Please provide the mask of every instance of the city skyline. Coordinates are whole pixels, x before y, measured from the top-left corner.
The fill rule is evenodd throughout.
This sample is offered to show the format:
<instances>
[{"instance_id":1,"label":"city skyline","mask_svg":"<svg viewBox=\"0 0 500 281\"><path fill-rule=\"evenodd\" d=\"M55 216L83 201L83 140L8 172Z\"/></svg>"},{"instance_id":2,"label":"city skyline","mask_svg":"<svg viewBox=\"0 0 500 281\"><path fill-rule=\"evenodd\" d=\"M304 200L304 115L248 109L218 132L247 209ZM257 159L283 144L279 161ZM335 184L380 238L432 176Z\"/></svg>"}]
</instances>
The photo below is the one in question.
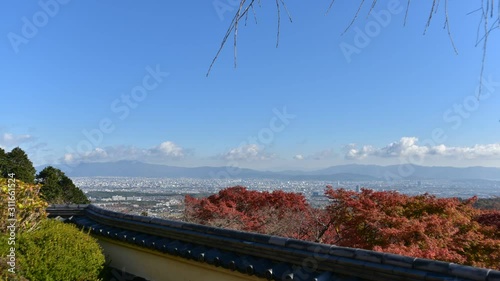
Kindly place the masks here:
<instances>
[{"instance_id":1,"label":"city skyline","mask_svg":"<svg viewBox=\"0 0 500 281\"><path fill-rule=\"evenodd\" d=\"M449 7L451 33L459 54L455 54L446 30L441 28L445 18L440 7L423 37L429 7L422 3L413 3L404 27L406 1L390 1L378 4L367 18L368 8L360 10L362 14L342 36L357 9L357 5L337 1L328 15L324 15L328 7L321 4L287 3L293 23L282 13L280 28L279 47L275 48L277 30L275 4L264 3L256 10L257 24L249 17L247 26L239 27L237 69L233 68L233 38L222 51L209 76L205 75L236 10L230 1L215 0L194 5L190 3L138 3L126 0L117 5L110 3L43 0L37 3L10 2L1 4L0 16L3 20L0 31L4 38L0 53L4 59L0 72L3 79L0 88L4 104L0 126L0 147L6 150L19 146L25 150L35 165L84 162L107 162L130 160L184 167L211 166L234 166L258 169L314 169L345 164L366 164L391 165L408 163L426 166L477 166L500 167L500 54L494 51L500 44L497 30L490 35L481 91L479 95L482 44L475 46L479 16L474 3L457 3Z\"/></svg>"}]
</instances>

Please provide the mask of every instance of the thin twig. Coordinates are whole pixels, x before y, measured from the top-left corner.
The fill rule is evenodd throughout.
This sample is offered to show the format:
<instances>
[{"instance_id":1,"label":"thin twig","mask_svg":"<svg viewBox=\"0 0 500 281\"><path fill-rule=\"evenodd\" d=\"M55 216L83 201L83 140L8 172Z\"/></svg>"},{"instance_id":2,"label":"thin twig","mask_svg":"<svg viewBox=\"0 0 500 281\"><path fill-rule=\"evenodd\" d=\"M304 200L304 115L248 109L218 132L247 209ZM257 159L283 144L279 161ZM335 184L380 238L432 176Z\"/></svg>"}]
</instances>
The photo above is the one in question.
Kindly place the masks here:
<instances>
[{"instance_id":1,"label":"thin twig","mask_svg":"<svg viewBox=\"0 0 500 281\"><path fill-rule=\"evenodd\" d=\"M498 1L497 8L497 17L498 27L500 27L500 1Z\"/></svg>"},{"instance_id":2,"label":"thin twig","mask_svg":"<svg viewBox=\"0 0 500 281\"><path fill-rule=\"evenodd\" d=\"M330 4L325 14L326 16L328 14L333 5L335 1L336 0L332 0L330 3Z\"/></svg>"},{"instance_id":3,"label":"thin twig","mask_svg":"<svg viewBox=\"0 0 500 281\"><path fill-rule=\"evenodd\" d=\"M257 24L257 19L255 10L253 4L251 6L252 11L254 16L255 24Z\"/></svg>"},{"instance_id":4,"label":"thin twig","mask_svg":"<svg viewBox=\"0 0 500 281\"><path fill-rule=\"evenodd\" d=\"M483 42L483 52L481 69L480 74L481 80L483 76L486 58L486 52L489 34L494 30L500 27L500 0L496 2L497 9L496 10L497 16L490 28L488 17L494 18L495 8L495 0L481 0L481 8L466 14L469 15L478 11L482 12L476 36L476 46ZM212 68L219 56L226 43L229 36L234 33L234 66L237 67L237 42L239 22L244 16L245 26L248 20L248 12L251 8L254 15L255 24L257 19L254 7L255 1L261 6L260 0L240 0L240 5L225 34L218 50L210 65L206 75L208 76ZM293 22L285 2L287 0L276 0L276 5L278 18L277 19L277 34L276 47L279 46L281 23L281 11L280 2L289 17L290 22ZM458 53L451 31L448 12L448 0L445 0L445 21L444 26L447 30L449 39L455 53ZM433 0L432 4L424 31L424 36L430 24L434 13L437 14L440 3L440 0ZM354 16L349 24L343 32L342 35L348 31L357 19L364 4L365 0L361 0L357 10ZM405 26L408 17L411 0L407 0L407 4L404 21ZM372 0L371 6L368 12L367 18L371 14L378 0ZM330 4L326 12L328 14L336 0L331 0ZM479 94L481 94L482 86L480 83ZM483 27L483 32L479 32L481 27ZM483 37L479 36L484 32Z\"/></svg>"},{"instance_id":5,"label":"thin twig","mask_svg":"<svg viewBox=\"0 0 500 281\"><path fill-rule=\"evenodd\" d=\"M362 0L355 15L350 23L347 27L342 34L342 35L346 33L349 28L350 28L357 18L361 9L363 5L365 0Z\"/></svg>"},{"instance_id":6,"label":"thin twig","mask_svg":"<svg viewBox=\"0 0 500 281\"><path fill-rule=\"evenodd\" d=\"M410 5L411 0L408 0L405 14L404 22L404 26L406 26L407 18Z\"/></svg>"},{"instance_id":7,"label":"thin twig","mask_svg":"<svg viewBox=\"0 0 500 281\"><path fill-rule=\"evenodd\" d=\"M231 24L221 42L221 44L217 52L210 65L206 75L208 77L213 66L215 62L218 58L229 36L234 28L234 21L235 21L237 17L235 16L233 19Z\"/></svg>"},{"instance_id":8,"label":"thin twig","mask_svg":"<svg viewBox=\"0 0 500 281\"><path fill-rule=\"evenodd\" d=\"M480 80L478 94L477 99L479 100L480 96L482 92L483 77L484 73L484 68L486 55L488 36L489 38L488 25L488 18L489 0L487 0L486 6L486 10L484 10L484 1L482 1L483 14L484 24L484 32L485 32L484 36L483 53L481 66L480 75Z\"/></svg>"},{"instance_id":9,"label":"thin twig","mask_svg":"<svg viewBox=\"0 0 500 281\"><path fill-rule=\"evenodd\" d=\"M286 5L284 1L285 0L280 0L281 3L285 10L285 12L286 12L290 22L292 23L292 21L293 23L292 18Z\"/></svg>"},{"instance_id":10,"label":"thin twig","mask_svg":"<svg viewBox=\"0 0 500 281\"><path fill-rule=\"evenodd\" d=\"M448 36L449 38L455 53L456 54L458 55L458 52L451 34L450 29L448 14L448 8L447 10L448 0L445 0L445 27L447 28Z\"/></svg>"},{"instance_id":11,"label":"thin twig","mask_svg":"<svg viewBox=\"0 0 500 281\"><path fill-rule=\"evenodd\" d=\"M494 30L498 28L500 28L497 24L499 21L500 20L496 20L492 25L490 29L488 29L488 33L487 31L480 39L479 36L480 32L479 34L480 29L482 26L483 25L479 24L477 33L475 47L476 47L483 41L486 36L486 34L489 34ZM482 20L479 22L482 23Z\"/></svg>"},{"instance_id":12,"label":"thin twig","mask_svg":"<svg viewBox=\"0 0 500 281\"><path fill-rule=\"evenodd\" d=\"M234 66L236 69L237 65L237 45L238 27L241 10L245 1L246 0L242 0L240 3L240 5L236 14L236 18L239 19L235 21L234 36L233 55L234 53Z\"/></svg>"},{"instance_id":13,"label":"thin twig","mask_svg":"<svg viewBox=\"0 0 500 281\"><path fill-rule=\"evenodd\" d=\"M375 6L377 2L377 0L373 0L372 4L369 11L367 15L367 19L368 18Z\"/></svg>"},{"instance_id":14,"label":"thin twig","mask_svg":"<svg viewBox=\"0 0 500 281\"><path fill-rule=\"evenodd\" d=\"M206 74L207 78L208 77L210 73L213 66L217 60L222 50L226 43L228 38L234 30L235 32L237 28L237 24L241 19L248 11L255 1L256 0L251 0L250 2L242 13L237 12L233 18L221 42L221 44L217 52L212 61ZM246 0L241 0L240 4L241 3L245 3Z\"/></svg>"},{"instance_id":15,"label":"thin twig","mask_svg":"<svg viewBox=\"0 0 500 281\"><path fill-rule=\"evenodd\" d=\"M430 21L431 23L433 13L435 8L436 2L436 0L433 0L433 2L430 13L428 19L426 26L424 30L424 34L423 32L424 36L426 32L428 27L430 26Z\"/></svg>"},{"instance_id":16,"label":"thin twig","mask_svg":"<svg viewBox=\"0 0 500 281\"><path fill-rule=\"evenodd\" d=\"M246 13L245 18L245 25L244 23L245 27L247 26L248 14L249 13Z\"/></svg>"},{"instance_id":17,"label":"thin twig","mask_svg":"<svg viewBox=\"0 0 500 281\"><path fill-rule=\"evenodd\" d=\"M491 3L491 13L490 17L493 17L494 5L494 0L492 0Z\"/></svg>"},{"instance_id":18,"label":"thin twig","mask_svg":"<svg viewBox=\"0 0 500 281\"><path fill-rule=\"evenodd\" d=\"M437 0L436 7L434 13L437 14L439 8L440 0Z\"/></svg>"},{"instance_id":19,"label":"thin twig","mask_svg":"<svg viewBox=\"0 0 500 281\"><path fill-rule=\"evenodd\" d=\"M479 39L480 30L482 23L482 22L484 18L482 15L481 18L478 24L477 30L476 33L476 40L475 47L477 47L482 40L484 38ZM478 10L482 10L482 7L478 9Z\"/></svg>"},{"instance_id":20,"label":"thin twig","mask_svg":"<svg viewBox=\"0 0 500 281\"><path fill-rule=\"evenodd\" d=\"M479 8L477 9L472 11L466 14L467 15L468 15L472 14L481 10L481 8Z\"/></svg>"},{"instance_id":21,"label":"thin twig","mask_svg":"<svg viewBox=\"0 0 500 281\"><path fill-rule=\"evenodd\" d=\"M277 23L278 28L277 35L277 39L276 48L277 48L279 44L280 30L280 24L281 20L280 17L280 7L279 2L281 2L290 21L291 23L292 21L292 19L285 3L284 0L276 0L277 9L278 13L278 25Z\"/></svg>"},{"instance_id":22,"label":"thin twig","mask_svg":"<svg viewBox=\"0 0 500 281\"><path fill-rule=\"evenodd\" d=\"M277 49L279 44L280 28L280 9L279 0L276 0L277 10L278 17L277 21L278 19L277 26L277 36L276 47Z\"/></svg>"}]
</instances>

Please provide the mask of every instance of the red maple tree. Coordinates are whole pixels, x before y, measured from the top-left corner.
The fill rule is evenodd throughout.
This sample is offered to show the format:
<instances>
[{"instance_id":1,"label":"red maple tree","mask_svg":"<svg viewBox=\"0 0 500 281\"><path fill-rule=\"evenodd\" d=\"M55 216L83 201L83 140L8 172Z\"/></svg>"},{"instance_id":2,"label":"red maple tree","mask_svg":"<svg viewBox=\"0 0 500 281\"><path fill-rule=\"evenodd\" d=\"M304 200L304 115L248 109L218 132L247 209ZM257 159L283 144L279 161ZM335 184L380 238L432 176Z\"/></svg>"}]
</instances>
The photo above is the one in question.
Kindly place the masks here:
<instances>
[{"instance_id":1,"label":"red maple tree","mask_svg":"<svg viewBox=\"0 0 500 281\"><path fill-rule=\"evenodd\" d=\"M253 191L241 186L235 186L223 190L206 198L197 199L190 196L185 197L185 220L192 222L233 229L288 237L342 246L366 249L440 260L482 267L500 269L500 211L482 211L473 207L476 197L463 201L456 198L440 198L427 194L411 196L392 191L378 191L363 189L359 192L327 186L325 193L330 202L325 208L312 208L302 194L282 191L265 192Z\"/></svg>"},{"instance_id":2,"label":"red maple tree","mask_svg":"<svg viewBox=\"0 0 500 281\"><path fill-rule=\"evenodd\" d=\"M302 194L286 192L279 190L271 192L266 191L262 192L251 190L241 186L236 186L221 190L218 194L212 195L206 198L197 199L187 195L185 198L185 218L187 221L220 227L275 235L292 237L300 239L308 239L310 230L307 221L311 213L311 208Z\"/></svg>"},{"instance_id":3,"label":"red maple tree","mask_svg":"<svg viewBox=\"0 0 500 281\"><path fill-rule=\"evenodd\" d=\"M326 208L332 219L331 227L335 228L334 234L324 238L325 242L343 246L360 248L406 255L485 267L499 267L500 255L500 242L496 227L481 222L476 218L481 217L481 211L471 206L477 198L472 198L463 202L456 198L440 198L427 194L411 196L392 191L375 191L368 189L362 189L360 193L343 189L334 189L328 186L325 193L333 202Z\"/></svg>"}]
</instances>

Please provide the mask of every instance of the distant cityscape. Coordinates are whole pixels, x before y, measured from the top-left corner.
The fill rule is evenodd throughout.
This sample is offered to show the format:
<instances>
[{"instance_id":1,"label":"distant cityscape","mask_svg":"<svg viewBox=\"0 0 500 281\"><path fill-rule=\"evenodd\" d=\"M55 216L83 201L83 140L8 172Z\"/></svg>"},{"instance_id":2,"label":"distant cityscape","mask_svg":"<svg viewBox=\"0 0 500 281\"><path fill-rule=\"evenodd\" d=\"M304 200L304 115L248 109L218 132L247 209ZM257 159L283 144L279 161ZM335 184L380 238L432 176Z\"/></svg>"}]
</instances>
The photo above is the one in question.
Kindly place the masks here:
<instances>
[{"instance_id":1,"label":"distant cityscape","mask_svg":"<svg viewBox=\"0 0 500 281\"><path fill-rule=\"evenodd\" d=\"M442 197L451 197L468 198L475 196L482 198L500 197L500 181L474 180L437 180L361 181L284 180L270 179L209 179L187 178L154 178L132 177L72 177L73 182L86 193L92 203L110 210L134 214L166 218L182 218L184 196L188 194L197 197L209 196L224 188L239 185L244 186L251 190L266 191L280 190L292 192L302 193L312 205L319 206L325 205L328 201L323 193L327 185L353 190L358 190L362 188L368 188L376 190L392 190L411 195L427 193Z\"/></svg>"}]
</instances>

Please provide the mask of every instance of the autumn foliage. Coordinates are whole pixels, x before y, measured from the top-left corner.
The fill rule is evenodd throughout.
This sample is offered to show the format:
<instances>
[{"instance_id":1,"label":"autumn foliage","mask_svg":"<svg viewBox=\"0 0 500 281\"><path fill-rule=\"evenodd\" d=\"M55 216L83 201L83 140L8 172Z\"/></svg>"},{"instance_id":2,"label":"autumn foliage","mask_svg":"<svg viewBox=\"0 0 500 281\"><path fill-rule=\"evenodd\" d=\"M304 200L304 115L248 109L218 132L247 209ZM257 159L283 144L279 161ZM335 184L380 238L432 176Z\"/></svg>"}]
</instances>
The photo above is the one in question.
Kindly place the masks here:
<instances>
[{"instance_id":1,"label":"autumn foliage","mask_svg":"<svg viewBox=\"0 0 500 281\"><path fill-rule=\"evenodd\" d=\"M500 241L496 235L496 227L480 223L476 218L480 215L480 211L472 207L475 198L461 202L456 198L440 198L427 194L415 196L410 196L391 191L376 191L365 189L358 193L342 189L335 190L328 186L325 194L334 201L326 208L333 221L331 227L335 227L334 235L326 238L325 241L343 246L354 247L432 259L443 260L463 264L486 267L499 266L500 256Z\"/></svg>"},{"instance_id":2,"label":"autumn foliage","mask_svg":"<svg viewBox=\"0 0 500 281\"><path fill-rule=\"evenodd\" d=\"M0 208L2 212L0 215L0 225L5 226L9 225L12 222L8 220L15 218L18 231L31 231L36 228L41 220L47 217L46 211L45 210L48 205L40 196L40 185L29 183L25 183L15 179L8 179L0 178L0 187L1 191L0 196ZM6 226L0 230L0 234L5 234L9 232ZM16 217L11 217L12 213Z\"/></svg>"},{"instance_id":3,"label":"autumn foliage","mask_svg":"<svg viewBox=\"0 0 500 281\"><path fill-rule=\"evenodd\" d=\"M302 239L307 239L308 223L307 219L310 208L304 196L296 193L289 193L281 191L265 192L252 191L240 186L236 186L222 190L217 194L199 200L188 195L185 199L185 217L187 221L238 230L249 231L297 238Z\"/></svg>"},{"instance_id":4,"label":"autumn foliage","mask_svg":"<svg viewBox=\"0 0 500 281\"><path fill-rule=\"evenodd\" d=\"M456 198L440 198L427 194L415 196L404 195L394 191L378 191L363 189L359 192L342 189L334 189L328 186L324 192L330 203L324 208L312 208L302 194L281 191L263 192L249 190L241 186L236 186L221 190L218 194L199 199L189 196L185 197L185 219L191 222L233 229L288 237L342 246L360 248L452 262L488 268L500 269L500 211L482 211L473 207L476 197L463 201Z\"/></svg>"}]
</instances>

